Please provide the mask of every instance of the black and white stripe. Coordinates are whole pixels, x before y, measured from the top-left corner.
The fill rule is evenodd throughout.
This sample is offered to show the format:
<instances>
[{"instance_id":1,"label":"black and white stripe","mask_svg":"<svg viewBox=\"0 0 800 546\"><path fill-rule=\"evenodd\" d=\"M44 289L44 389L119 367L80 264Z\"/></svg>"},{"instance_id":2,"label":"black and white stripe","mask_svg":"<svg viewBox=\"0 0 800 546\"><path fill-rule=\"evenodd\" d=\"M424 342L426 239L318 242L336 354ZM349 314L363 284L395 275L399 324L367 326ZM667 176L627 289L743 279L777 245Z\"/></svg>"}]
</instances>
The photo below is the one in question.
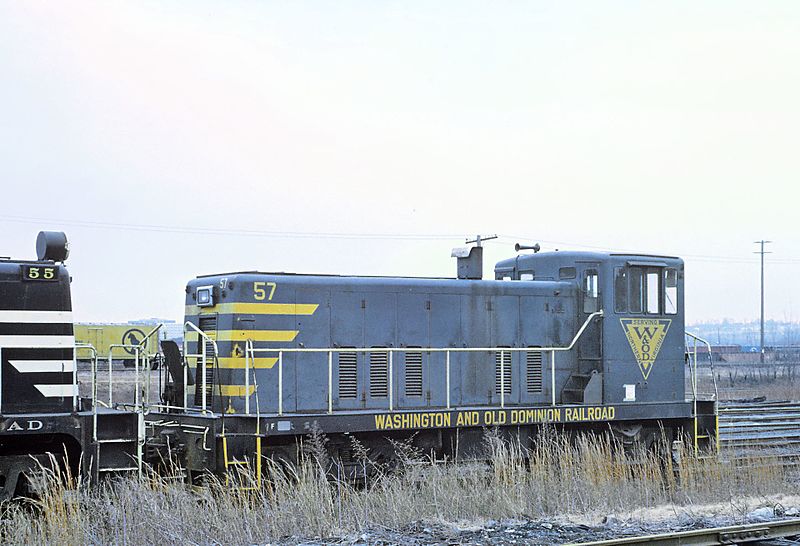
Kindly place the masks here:
<instances>
[{"instance_id":1,"label":"black and white stripe","mask_svg":"<svg viewBox=\"0 0 800 546\"><path fill-rule=\"evenodd\" d=\"M77 391L72 315L71 311L31 310L18 310L0 310L0 356L2 360L2 413L29 411L68 410L76 405Z\"/></svg>"},{"instance_id":2,"label":"black and white stripe","mask_svg":"<svg viewBox=\"0 0 800 546\"><path fill-rule=\"evenodd\" d=\"M5 348L69 348L74 347L74 338L71 311L46 311L0 310L0 349Z\"/></svg>"}]
</instances>

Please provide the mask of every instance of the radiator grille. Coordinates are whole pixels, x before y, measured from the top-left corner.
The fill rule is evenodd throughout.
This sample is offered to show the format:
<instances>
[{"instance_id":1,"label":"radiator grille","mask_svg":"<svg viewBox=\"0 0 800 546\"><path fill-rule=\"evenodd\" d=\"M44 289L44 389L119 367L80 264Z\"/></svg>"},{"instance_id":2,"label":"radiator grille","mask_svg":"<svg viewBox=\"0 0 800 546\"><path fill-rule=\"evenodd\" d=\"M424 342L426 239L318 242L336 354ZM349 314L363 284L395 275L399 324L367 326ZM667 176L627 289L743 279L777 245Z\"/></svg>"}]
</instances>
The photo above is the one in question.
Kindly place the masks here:
<instances>
[{"instance_id":1,"label":"radiator grille","mask_svg":"<svg viewBox=\"0 0 800 546\"><path fill-rule=\"evenodd\" d=\"M370 397L388 397L388 353L384 352L369 352L370 367L369 370L370 392Z\"/></svg>"},{"instance_id":2,"label":"radiator grille","mask_svg":"<svg viewBox=\"0 0 800 546\"><path fill-rule=\"evenodd\" d=\"M408 397L422 397L423 393L422 352L413 351L405 353L405 395Z\"/></svg>"},{"instance_id":3,"label":"radiator grille","mask_svg":"<svg viewBox=\"0 0 800 546\"><path fill-rule=\"evenodd\" d=\"M497 351L495 354L495 393L499 395L501 392L501 383L504 395L510 395L512 390L511 386L512 372L511 368L512 354L510 351ZM501 367L502 369L502 377L501 374Z\"/></svg>"},{"instance_id":4,"label":"radiator grille","mask_svg":"<svg viewBox=\"0 0 800 546\"><path fill-rule=\"evenodd\" d=\"M198 377L205 377L206 385L206 399L209 404L213 402L214 384L214 374L216 359L217 356L214 350L214 344L210 341L205 341L205 353L206 357L204 365L202 357L198 357ZM207 334L212 338L216 338L217 324L217 315L212 315L208 316L200 316L198 326L201 331ZM195 392L196 404L202 404L202 385L197 385ZM197 353L202 355L202 349L201 340L198 336L198 346Z\"/></svg>"},{"instance_id":5,"label":"radiator grille","mask_svg":"<svg viewBox=\"0 0 800 546\"><path fill-rule=\"evenodd\" d=\"M353 352L338 352L339 374L339 399L353 399L357 398L358 392L357 369L357 353Z\"/></svg>"},{"instance_id":6,"label":"radiator grille","mask_svg":"<svg viewBox=\"0 0 800 546\"><path fill-rule=\"evenodd\" d=\"M542 352L538 351L528 351L526 354L526 374L527 392L531 394L538 394L542 393ZM539 346L532 346L531 348L536 348Z\"/></svg>"}]
</instances>

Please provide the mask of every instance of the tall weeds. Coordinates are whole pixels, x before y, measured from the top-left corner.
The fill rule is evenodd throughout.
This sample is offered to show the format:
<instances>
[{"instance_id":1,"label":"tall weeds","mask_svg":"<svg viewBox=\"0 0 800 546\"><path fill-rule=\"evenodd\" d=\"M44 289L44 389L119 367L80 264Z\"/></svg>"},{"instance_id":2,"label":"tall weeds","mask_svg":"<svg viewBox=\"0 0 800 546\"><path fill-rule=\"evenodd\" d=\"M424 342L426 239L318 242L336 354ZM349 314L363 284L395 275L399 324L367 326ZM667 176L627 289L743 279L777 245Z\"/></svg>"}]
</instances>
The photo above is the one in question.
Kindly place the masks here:
<instances>
[{"instance_id":1,"label":"tall weeds","mask_svg":"<svg viewBox=\"0 0 800 546\"><path fill-rule=\"evenodd\" d=\"M30 504L11 504L1 507L0 542L12 544L137 544L169 542L203 544L253 544L280 541L294 542L301 537L331 537L358 533L375 526L399 528L419 520L448 521L520 517L534 518L568 514L619 513L666 503L685 505L736 500L741 496L793 491L793 486L783 467L763 465L753 460L727 464L715 459L697 459L684 452L674 461L668 445L646 452L623 455L620 446L606 436L583 436L573 440L546 430L530 448L502 438L491 430L485 435L490 461L456 464L433 462L408 446L396 446L403 462L393 473L365 472L370 467L369 449L355 445L366 479L356 486L344 478L345 472L321 450L326 446L323 438L312 439L311 448L296 467L288 468L266 461L267 482L260 488L234 488L233 482L247 484L254 476L242 475L239 480L210 479L207 486L196 490L176 481L150 473L143 478L109 481L91 488L73 476L57 470L44 469L39 477L40 496Z\"/></svg>"}]
</instances>

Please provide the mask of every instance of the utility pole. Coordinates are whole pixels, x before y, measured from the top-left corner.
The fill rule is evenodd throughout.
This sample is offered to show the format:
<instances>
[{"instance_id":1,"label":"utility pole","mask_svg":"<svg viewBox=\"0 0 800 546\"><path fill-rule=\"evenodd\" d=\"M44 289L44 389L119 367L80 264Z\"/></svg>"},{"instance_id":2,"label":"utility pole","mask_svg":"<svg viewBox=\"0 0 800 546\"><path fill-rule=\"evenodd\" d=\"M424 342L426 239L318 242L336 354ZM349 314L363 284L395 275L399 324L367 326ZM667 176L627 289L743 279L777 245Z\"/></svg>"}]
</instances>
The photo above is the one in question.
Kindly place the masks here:
<instances>
[{"instance_id":1,"label":"utility pole","mask_svg":"<svg viewBox=\"0 0 800 546\"><path fill-rule=\"evenodd\" d=\"M475 243L477 247L481 247L483 242L488 240L497 239L498 235L481 236L479 233L474 240L466 240L466 244L470 244Z\"/></svg>"},{"instance_id":2,"label":"utility pole","mask_svg":"<svg viewBox=\"0 0 800 546\"><path fill-rule=\"evenodd\" d=\"M764 255L769 252L764 250L765 244L771 243L772 241L761 240L754 243L760 245L760 251L755 251L754 253L760 254L761 266L761 302L760 311L761 309L760 318L760 362L763 363L765 355L764 342L764 266Z\"/></svg>"}]
</instances>

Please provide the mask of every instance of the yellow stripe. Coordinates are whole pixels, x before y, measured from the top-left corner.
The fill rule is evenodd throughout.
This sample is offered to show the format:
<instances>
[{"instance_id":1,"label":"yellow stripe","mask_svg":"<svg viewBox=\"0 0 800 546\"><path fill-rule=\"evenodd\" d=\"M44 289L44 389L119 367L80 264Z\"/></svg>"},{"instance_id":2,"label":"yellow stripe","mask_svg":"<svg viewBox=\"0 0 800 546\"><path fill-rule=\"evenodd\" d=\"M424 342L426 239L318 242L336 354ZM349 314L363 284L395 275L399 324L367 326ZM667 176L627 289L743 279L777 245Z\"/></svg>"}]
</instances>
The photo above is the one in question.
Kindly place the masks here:
<instances>
[{"instance_id":1,"label":"yellow stripe","mask_svg":"<svg viewBox=\"0 0 800 546\"><path fill-rule=\"evenodd\" d=\"M241 385L219 385L220 391L223 396L233 396L244 397L248 392L245 386ZM255 386L250 384L249 389L249 394L252 395L255 390ZM214 387L215 392L217 387Z\"/></svg>"},{"instance_id":2,"label":"yellow stripe","mask_svg":"<svg viewBox=\"0 0 800 546\"><path fill-rule=\"evenodd\" d=\"M319 306L318 304L269 303L224 303L211 307L201 307L194 305L190 305L186 306L185 312L187 316L211 313L228 314L250 314L273 315L313 315Z\"/></svg>"},{"instance_id":3,"label":"yellow stripe","mask_svg":"<svg viewBox=\"0 0 800 546\"><path fill-rule=\"evenodd\" d=\"M292 342L300 332L296 330L219 330L214 339L217 341L244 341L249 340L256 341ZM197 332L191 332L187 334L187 341L197 341Z\"/></svg>"},{"instance_id":4,"label":"yellow stripe","mask_svg":"<svg viewBox=\"0 0 800 546\"><path fill-rule=\"evenodd\" d=\"M219 369L220 368L239 369L245 369L245 365L246 359L243 357L221 357L217 359ZM250 359L249 367L259 369L272 369L277 362L278 358L276 357L268 357L266 358L260 358Z\"/></svg>"},{"instance_id":5,"label":"yellow stripe","mask_svg":"<svg viewBox=\"0 0 800 546\"><path fill-rule=\"evenodd\" d=\"M230 307L232 313L251 314L284 315L312 315L320 305L316 304L271 303L234 303L232 304L222 304Z\"/></svg>"}]
</instances>

